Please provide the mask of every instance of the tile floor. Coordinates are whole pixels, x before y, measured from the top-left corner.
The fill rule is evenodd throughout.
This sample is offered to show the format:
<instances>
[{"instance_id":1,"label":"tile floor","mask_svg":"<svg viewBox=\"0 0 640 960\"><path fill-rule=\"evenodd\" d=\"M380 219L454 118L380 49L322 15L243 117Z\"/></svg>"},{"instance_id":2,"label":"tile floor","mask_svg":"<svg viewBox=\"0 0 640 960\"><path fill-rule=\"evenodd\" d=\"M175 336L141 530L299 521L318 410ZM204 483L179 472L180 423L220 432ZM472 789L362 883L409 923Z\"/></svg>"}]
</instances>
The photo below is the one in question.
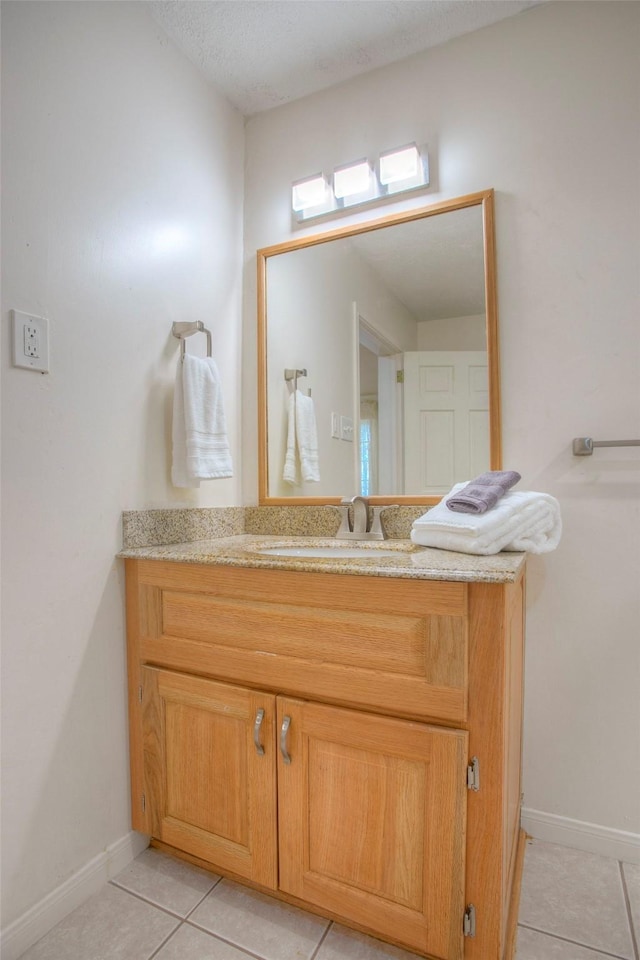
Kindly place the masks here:
<instances>
[{"instance_id":1,"label":"tile floor","mask_svg":"<svg viewBox=\"0 0 640 960\"><path fill-rule=\"evenodd\" d=\"M237 960L415 960L415 955L288 906L148 849L101 891L64 920L24 954L22 960ZM640 867L544 842L530 841L527 845L519 918L517 960L639 960L640 914Z\"/></svg>"}]
</instances>

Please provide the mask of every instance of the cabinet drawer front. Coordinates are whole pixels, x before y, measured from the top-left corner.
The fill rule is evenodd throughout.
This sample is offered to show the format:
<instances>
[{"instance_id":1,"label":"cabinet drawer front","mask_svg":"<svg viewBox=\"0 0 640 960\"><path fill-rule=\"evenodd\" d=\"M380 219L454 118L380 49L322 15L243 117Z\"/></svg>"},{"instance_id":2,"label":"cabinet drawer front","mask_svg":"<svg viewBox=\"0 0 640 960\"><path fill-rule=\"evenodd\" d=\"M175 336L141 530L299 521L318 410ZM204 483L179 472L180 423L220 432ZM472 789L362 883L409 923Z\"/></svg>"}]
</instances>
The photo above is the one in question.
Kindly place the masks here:
<instances>
[{"instance_id":1,"label":"cabinet drawer front","mask_svg":"<svg viewBox=\"0 0 640 960\"><path fill-rule=\"evenodd\" d=\"M303 574L275 585L270 600L252 590L250 581L237 597L225 581L216 588L196 593L190 584L145 585L141 586L141 640L143 657L149 661L183 670L315 698L400 715L459 721L466 720L468 635L465 584L439 584L435 594L420 583L374 580L357 577L309 576L314 583L306 585ZM454 587L448 608L443 587ZM316 584L317 580L331 580L332 584Z\"/></svg>"},{"instance_id":2,"label":"cabinet drawer front","mask_svg":"<svg viewBox=\"0 0 640 960\"><path fill-rule=\"evenodd\" d=\"M278 756L280 864L280 889L435 957L453 960L462 956L462 919L464 908L464 849L465 845L467 733L284 698L278 698L278 724L289 718L286 746L289 762Z\"/></svg>"}]
</instances>

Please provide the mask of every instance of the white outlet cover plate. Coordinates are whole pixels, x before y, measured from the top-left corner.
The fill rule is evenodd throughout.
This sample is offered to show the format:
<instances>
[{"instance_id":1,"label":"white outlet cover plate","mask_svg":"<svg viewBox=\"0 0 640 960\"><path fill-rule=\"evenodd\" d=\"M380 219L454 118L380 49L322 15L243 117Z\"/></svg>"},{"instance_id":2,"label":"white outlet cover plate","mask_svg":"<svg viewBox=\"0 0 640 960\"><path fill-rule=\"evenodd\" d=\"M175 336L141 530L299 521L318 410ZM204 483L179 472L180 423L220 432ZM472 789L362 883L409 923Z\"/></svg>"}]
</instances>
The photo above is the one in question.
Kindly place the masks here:
<instances>
[{"instance_id":1,"label":"white outlet cover plate","mask_svg":"<svg viewBox=\"0 0 640 960\"><path fill-rule=\"evenodd\" d=\"M49 323L48 319L29 314L12 309L13 341L13 366L20 367L42 373L49 373ZM27 355L25 348L25 330L28 326L36 330L37 356Z\"/></svg>"}]
</instances>

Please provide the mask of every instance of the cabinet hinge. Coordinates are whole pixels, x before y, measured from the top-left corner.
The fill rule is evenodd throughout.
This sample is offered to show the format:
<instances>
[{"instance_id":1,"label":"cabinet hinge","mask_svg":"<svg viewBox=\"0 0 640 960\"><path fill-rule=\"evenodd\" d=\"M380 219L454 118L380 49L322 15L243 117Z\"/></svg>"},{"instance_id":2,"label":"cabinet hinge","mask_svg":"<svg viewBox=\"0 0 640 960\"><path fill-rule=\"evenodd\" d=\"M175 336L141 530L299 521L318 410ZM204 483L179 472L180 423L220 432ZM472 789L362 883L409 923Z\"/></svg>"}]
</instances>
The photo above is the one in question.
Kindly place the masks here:
<instances>
[{"instance_id":1,"label":"cabinet hinge","mask_svg":"<svg viewBox=\"0 0 640 960\"><path fill-rule=\"evenodd\" d=\"M138 687L138 699L141 704L143 700L143 688L141 684Z\"/></svg>"},{"instance_id":2,"label":"cabinet hinge","mask_svg":"<svg viewBox=\"0 0 640 960\"><path fill-rule=\"evenodd\" d=\"M473 904L469 904L465 909L463 921L463 933L465 937L475 937L476 931L476 912Z\"/></svg>"},{"instance_id":3,"label":"cabinet hinge","mask_svg":"<svg viewBox=\"0 0 640 960\"><path fill-rule=\"evenodd\" d=\"M141 797L141 802L142 812L145 813L146 811L146 795L143 793Z\"/></svg>"},{"instance_id":4,"label":"cabinet hinge","mask_svg":"<svg viewBox=\"0 0 640 960\"><path fill-rule=\"evenodd\" d=\"M403 370L399 370L397 371L396 372L396 381L399 385L400 384L404 383L404 372Z\"/></svg>"},{"instance_id":5,"label":"cabinet hinge","mask_svg":"<svg viewBox=\"0 0 640 960\"><path fill-rule=\"evenodd\" d=\"M479 761L477 757L472 757L467 769L467 788L477 792L480 787L480 782Z\"/></svg>"}]
</instances>

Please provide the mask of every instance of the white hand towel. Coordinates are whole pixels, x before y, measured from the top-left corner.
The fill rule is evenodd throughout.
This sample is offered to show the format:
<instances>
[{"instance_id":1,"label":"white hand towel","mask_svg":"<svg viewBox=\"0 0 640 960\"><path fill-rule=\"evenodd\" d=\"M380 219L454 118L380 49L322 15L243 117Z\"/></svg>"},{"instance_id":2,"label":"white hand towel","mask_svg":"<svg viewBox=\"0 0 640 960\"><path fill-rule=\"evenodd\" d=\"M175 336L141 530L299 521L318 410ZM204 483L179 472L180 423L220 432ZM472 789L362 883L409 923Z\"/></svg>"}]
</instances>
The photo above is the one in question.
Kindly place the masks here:
<instances>
[{"instance_id":1,"label":"white hand towel","mask_svg":"<svg viewBox=\"0 0 640 960\"><path fill-rule=\"evenodd\" d=\"M289 396L288 415L287 448L283 475L283 480L294 485L297 481L296 451L299 457L303 481L314 482L320 482L317 432L314 406L313 401L310 397L306 397L299 391L295 391Z\"/></svg>"},{"instance_id":2,"label":"white hand towel","mask_svg":"<svg viewBox=\"0 0 640 960\"><path fill-rule=\"evenodd\" d=\"M171 476L176 486L193 486L193 480L232 477L233 471L227 435L222 394L218 370L213 358L202 359L186 354L181 364L182 372L178 371L176 382L176 394L180 394L179 387L180 376L182 381L185 446L185 467L176 461L176 454L183 455L180 443L180 427L174 423L174 469ZM174 418L180 415L180 398L174 396ZM185 479L189 482L176 482ZM178 442L176 450L176 435Z\"/></svg>"},{"instance_id":3,"label":"white hand towel","mask_svg":"<svg viewBox=\"0 0 640 960\"><path fill-rule=\"evenodd\" d=\"M292 392L288 398L287 423L287 444L283 474L283 480L288 483L293 485L297 483L296 441L296 426L295 421L296 401L295 392Z\"/></svg>"},{"instance_id":4,"label":"white hand towel","mask_svg":"<svg viewBox=\"0 0 640 960\"><path fill-rule=\"evenodd\" d=\"M199 488L199 481L187 475L187 452L184 401L183 374L183 362L178 361L174 390L172 430L172 460L171 479L174 486L185 488Z\"/></svg>"},{"instance_id":5,"label":"white hand towel","mask_svg":"<svg viewBox=\"0 0 640 960\"><path fill-rule=\"evenodd\" d=\"M555 498L545 493L514 491L507 492L492 509L481 515L457 514L447 509L445 501L448 497L459 492L466 484L456 484L444 499L413 523L411 534L412 541L420 545L479 555L492 555L502 550L523 551L539 554L550 552L556 548L560 540L562 527L559 503Z\"/></svg>"}]
</instances>

